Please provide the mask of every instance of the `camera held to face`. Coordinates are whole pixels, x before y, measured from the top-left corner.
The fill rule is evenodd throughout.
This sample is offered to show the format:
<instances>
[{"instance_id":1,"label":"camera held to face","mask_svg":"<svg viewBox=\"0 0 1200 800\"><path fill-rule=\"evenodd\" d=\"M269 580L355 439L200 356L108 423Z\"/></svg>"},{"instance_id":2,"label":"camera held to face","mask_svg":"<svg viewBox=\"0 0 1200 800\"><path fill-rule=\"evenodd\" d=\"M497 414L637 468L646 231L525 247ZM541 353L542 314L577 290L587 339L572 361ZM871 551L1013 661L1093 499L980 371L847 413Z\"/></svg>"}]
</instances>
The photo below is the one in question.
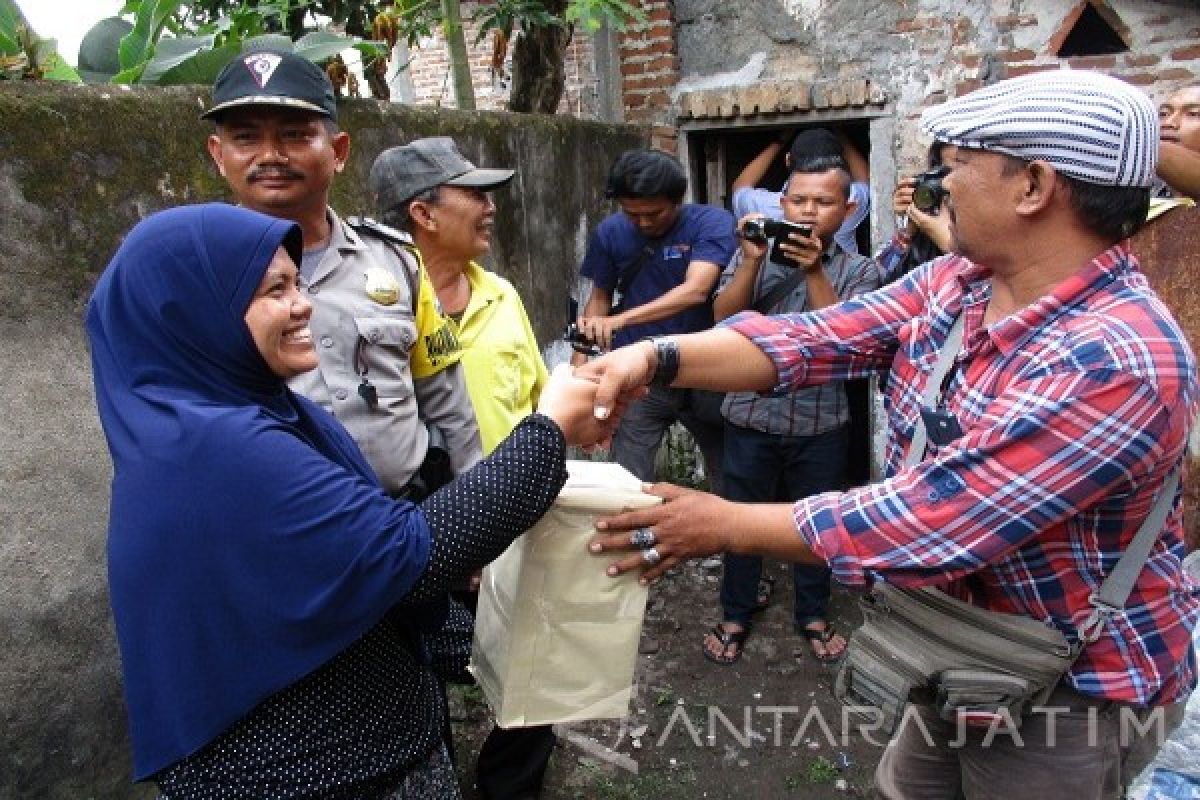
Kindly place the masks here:
<instances>
[{"instance_id":1,"label":"camera held to face","mask_svg":"<svg viewBox=\"0 0 1200 800\"><path fill-rule=\"evenodd\" d=\"M936 215L948 193L942 184L942 180L950 170L944 166L940 166L921 173L915 179L912 200L913 205L923 213Z\"/></svg>"},{"instance_id":2,"label":"camera held to face","mask_svg":"<svg viewBox=\"0 0 1200 800\"><path fill-rule=\"evenodd\" d=\"M790 233L795 233L808 238L812 235L812 227L780 220L766 218L755 218L744 222L740 235L747 240L761 244L765 244L768 240L783 237Z\"/></svg>"}]
</instances>

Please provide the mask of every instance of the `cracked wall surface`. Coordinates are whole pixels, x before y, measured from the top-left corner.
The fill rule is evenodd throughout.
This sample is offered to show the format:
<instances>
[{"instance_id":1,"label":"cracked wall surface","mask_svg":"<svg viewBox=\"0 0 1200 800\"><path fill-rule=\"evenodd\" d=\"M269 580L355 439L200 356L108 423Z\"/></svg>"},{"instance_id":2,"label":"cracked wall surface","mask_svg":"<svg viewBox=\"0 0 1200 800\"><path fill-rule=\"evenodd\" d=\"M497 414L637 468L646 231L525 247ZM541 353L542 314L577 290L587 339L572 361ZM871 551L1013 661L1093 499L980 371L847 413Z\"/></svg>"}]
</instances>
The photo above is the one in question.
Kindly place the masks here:
<instances>
[{"instance_id":1,"label":"cracked wall surface","mask_svg":"<svg viewBox=\"0 0 1200 800\"><path fill-rule=\"evenodd\" d=\"M1055 50L1078 15L1079 3L1056 0L766 0L732 4L717 0L674 0L674 16L679 65L679 87L718 88L745 84L741 73L755 58L762 62L758 82L830 84L865 80L886 94L897 119L893 147L896 163L909 170L923 163L925 145L915 127L922 109L995 80L1038 70L1068 67L1096 69L1122 77L1159 99L1176 86L1200 77L1200 5L1192 0L1108 0L1104 14L1118 22L1130 45L1127 53L1059 59ZM659 122L676 119L678 108L665 103L659 107Z\"/></svg>"}]
</instances>

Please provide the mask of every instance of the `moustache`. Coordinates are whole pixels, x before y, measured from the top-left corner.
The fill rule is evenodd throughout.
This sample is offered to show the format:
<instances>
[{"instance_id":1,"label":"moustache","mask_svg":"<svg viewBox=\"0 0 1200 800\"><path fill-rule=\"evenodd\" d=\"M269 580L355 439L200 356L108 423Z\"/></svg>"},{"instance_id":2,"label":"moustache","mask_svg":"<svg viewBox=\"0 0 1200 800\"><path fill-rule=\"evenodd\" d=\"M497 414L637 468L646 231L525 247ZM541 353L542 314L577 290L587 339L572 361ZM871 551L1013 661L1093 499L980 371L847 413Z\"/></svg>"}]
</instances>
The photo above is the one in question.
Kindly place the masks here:
<instances>
[{"instance_id":1,"label":"moustache","mask_svg":"<svg viewBox=\"0 0 1200 800\"><path fill-rule=\"evenodd\" d=\"M297 171L286 167L273 166L254 169L247 177L248 182L255 182L260 180L276 178L294 179L298 180L304 178L303 174Z\"/></svg>"}]
</instances>

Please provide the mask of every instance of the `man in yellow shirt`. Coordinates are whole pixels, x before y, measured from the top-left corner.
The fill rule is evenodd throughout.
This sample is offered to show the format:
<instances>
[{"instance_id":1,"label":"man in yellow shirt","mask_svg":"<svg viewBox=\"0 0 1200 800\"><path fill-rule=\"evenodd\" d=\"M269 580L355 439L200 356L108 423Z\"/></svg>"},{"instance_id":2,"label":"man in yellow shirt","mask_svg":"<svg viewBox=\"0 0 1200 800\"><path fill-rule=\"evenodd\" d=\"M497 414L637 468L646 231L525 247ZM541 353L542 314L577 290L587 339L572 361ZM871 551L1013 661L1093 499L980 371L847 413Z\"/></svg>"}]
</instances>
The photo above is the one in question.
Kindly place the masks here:
<instances>
[{"instance_id":1,"label":"man in yellow shirt","mask_svg":"<svg viewBox=\"0 0 1200 800\"><path fill-rule=\"evenodd\" d=\"M462 155L449 137L432 137L383 151L372 166L368 182L385 224L411 234L440 307L436 311L454 320L468 392L478 423L484 454L490 453L523 417L532 412L549 376L519 294L508 280L481 267L476 260L490 249L496 209L488 192L509 184L515 172L510 169L479 169ZM483 745L477 763L476 775L481 797L490 800L510 800L537 797L556 738L548 725L530 728L494 729Z\"/></svg>"}]
</instances>

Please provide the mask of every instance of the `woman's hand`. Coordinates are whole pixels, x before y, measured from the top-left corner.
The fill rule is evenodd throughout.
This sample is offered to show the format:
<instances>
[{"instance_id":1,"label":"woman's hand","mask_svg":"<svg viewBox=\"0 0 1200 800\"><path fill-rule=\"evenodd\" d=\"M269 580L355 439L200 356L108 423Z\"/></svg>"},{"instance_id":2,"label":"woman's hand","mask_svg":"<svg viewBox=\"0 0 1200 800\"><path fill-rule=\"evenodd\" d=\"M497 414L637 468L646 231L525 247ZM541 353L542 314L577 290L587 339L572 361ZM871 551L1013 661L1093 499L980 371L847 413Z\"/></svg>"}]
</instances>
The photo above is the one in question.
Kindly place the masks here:
<instances>
[{"instance_id":1,"label":"woman's hand","mask_svg":"<svg viewBox=\"0 0 1200 800\"><path fill-rule=\"evenodd\" d=\"M907 215L912 204L912 198L915 182L913 177L908 177L901 180L897 185L893 194L892 200L893 212L898 217L903 217Z\"/></svg>"},{"instance_id":2,"label":"woman's hand","mask_svg":"<svg viewBox=\"0 0 1200 800\"><path fill-rule=\"evenodd\" d=\"M540 395L537 410L554 421L561 428L568 443L586 448L608 445L614 431L619 412L602 419L594 413L597 384L593 381L575 377L571 367L564 364L555 368Z\"/></svg>"},{"instance_id":3,"label":"woman's hand","mask_svg":"<svg viewBox=\"0 0 1200 800\"><path fill-rule=\"evenodd\" d=\"M635 569L642 569L641 583L648 584L656 580L668 570L688 559L706 556L728 550L730 521L735 513L734 504L715 495L663 483L645 487L647 492L663 498L663 504L599 519L596 526L601 532L590 541L589 550L594 554L630 552L634 554L613 562L608 568L608 574L614 577ZM649 531L654 541L652 548L643 548L631 538L640 528ZM648 559L646 554L652 549L655 554Z\"/></svg>"}]
</instances>

